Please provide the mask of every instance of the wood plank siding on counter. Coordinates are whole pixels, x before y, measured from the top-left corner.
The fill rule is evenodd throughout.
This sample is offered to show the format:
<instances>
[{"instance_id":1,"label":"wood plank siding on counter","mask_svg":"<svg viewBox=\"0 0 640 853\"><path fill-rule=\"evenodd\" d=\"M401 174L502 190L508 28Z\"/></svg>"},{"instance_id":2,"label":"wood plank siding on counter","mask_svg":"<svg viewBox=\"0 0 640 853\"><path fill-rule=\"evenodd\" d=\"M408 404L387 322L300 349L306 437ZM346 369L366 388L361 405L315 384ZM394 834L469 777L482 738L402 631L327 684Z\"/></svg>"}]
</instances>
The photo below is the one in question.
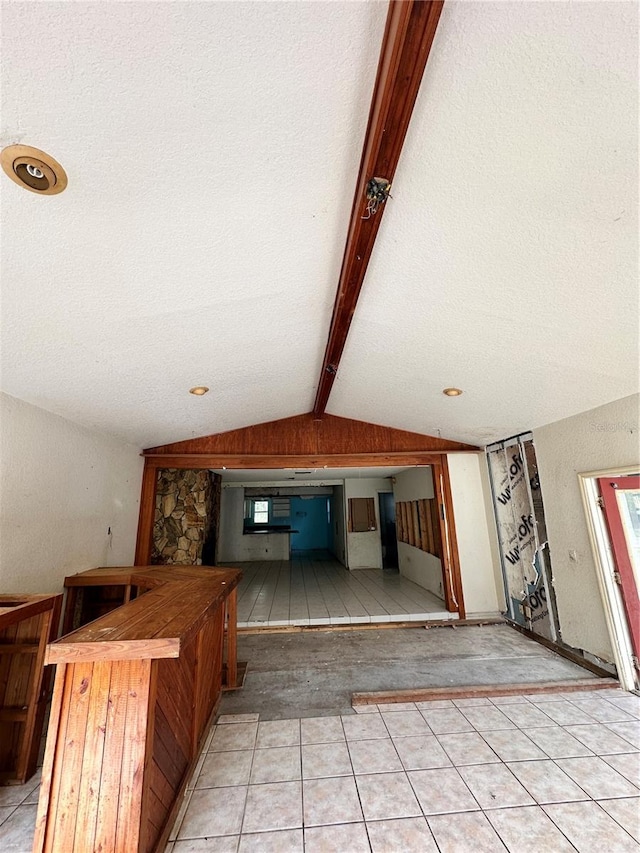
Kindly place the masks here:
<instances>
[{"instance_id":1,"label":"wood plank siding on counter","mask_svg":"<svg viewBox=\"0 0 640 853\"><path fill-rule=\"evenodd\" d=\"M24 784L35 772L51 681L51 670L44 670L44 660L47 643L57 635L60 618L62 595L0 595L0 785Z\"/></svg>"},{"instance_id":2,"label":"wood plank siding on counter","mask_svg":"<svg viewBox=\"0 0 640 853\"><path fill-rule=\"evenodd\" d=\"M162 851L222 692L225 611L235 620L235 593L241 574L238 570L181 566L97 569L66 579L68 589L105 583L138 589L139 596L47 646L46 661L57 667L33 850L37 853L86 853L92 849L108 853L147 853Z\"/></svg>"}]
</instances>

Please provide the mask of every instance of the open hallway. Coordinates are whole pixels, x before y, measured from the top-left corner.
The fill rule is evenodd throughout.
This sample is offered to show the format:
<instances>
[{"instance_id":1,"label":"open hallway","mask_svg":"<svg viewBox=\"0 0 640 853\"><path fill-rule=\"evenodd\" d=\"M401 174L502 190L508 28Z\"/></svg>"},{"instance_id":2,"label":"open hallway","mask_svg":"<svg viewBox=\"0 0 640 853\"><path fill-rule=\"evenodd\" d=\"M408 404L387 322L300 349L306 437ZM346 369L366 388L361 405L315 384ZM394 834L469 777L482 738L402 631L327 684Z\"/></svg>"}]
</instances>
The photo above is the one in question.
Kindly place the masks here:
<instances>
[{"instance_id":1,"label":"open hallway","mask_svg":"<svg viewBox=\"0 0 640 853\"><path fill-rule=\"evenodd\" d=\"M396 572L377 569L360 569L350 572L325 551L296 557L290 561L264 561L224 564L242 570L243 576L238 589L238 627L270 627L320 625L337 625L457 619L457 614L447 612L441 599Z\"/></svg>"}]
</instances>

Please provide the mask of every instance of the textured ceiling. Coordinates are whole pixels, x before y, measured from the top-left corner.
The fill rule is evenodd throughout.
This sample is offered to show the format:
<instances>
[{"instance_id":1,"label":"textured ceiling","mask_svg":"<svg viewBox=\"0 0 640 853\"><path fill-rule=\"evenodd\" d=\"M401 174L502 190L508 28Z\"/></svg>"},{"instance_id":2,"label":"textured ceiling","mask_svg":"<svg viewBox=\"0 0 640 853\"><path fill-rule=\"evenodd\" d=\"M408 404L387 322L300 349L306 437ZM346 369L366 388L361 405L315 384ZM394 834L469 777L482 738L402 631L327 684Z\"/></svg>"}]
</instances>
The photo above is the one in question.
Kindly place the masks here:
<instances>
[{"instance_id":1,"label":"textured ceiling","mask_svg":"<svg viewBox=\"0 0 640 853\"><path fill-rule=\"evenodd\" d=\"M16 397L147 447L294 415L311 410L336 288L386 13L386 3L328 2L4 3L1 145L18 142L46 149L66 167L70 187L61 195L39 199L2 177L2 388ZM480 444L599 405L637 391L637 5L633 3L461 3L447 0L378 240L328 409L333 414ZM448 400L440 391L451 384L465 389L462 397ZM202 399L186 393L196 383L212 388Z\"/></svg>"}]
</instances>

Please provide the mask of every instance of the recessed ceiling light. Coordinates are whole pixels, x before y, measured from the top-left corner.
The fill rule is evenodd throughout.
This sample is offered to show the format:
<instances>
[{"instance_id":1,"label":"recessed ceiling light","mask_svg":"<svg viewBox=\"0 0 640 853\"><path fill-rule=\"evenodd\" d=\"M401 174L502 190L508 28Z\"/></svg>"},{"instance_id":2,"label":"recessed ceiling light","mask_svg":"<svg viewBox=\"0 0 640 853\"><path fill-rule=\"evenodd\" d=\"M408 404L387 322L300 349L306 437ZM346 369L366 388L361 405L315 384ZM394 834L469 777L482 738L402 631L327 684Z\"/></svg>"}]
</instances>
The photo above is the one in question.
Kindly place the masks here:
<instances>
[{"instance_id":1,"label":"recessed ceiling light","mask_svg":"<svg viewBox=\"0 0 640 853\"><path fill-rule=\"evenodd\" d=\"M196 386L191 388L189 392L194 395L199 396L205 395L209 390L209 388L205 386Z\"/></svg>"},{"instance_id":2,"label":"recessed ceiling light","mask_svg":"<svg viewBox=\"0 0 640 853\"><path fill-rule=\"evenodd\" d=\"M4 148L0 155L0 162L4 171L15 183L32 192L42 195L51 195L60 193L66 188L68 180L63 167L52 157L39 149L24 145L16 144Z\"/></svg>"},{"instance_id":3,"label":"recessed ceiling light","mask_svg":"<svg viewBox=\"0 0 640 853\"><path fill-rule=\"evenodd\" d=\"M460 389L456 388L445 388L442 393L447 396L451 397L455 397L459 396L464 392Z\"/></svg>"}]
</instances>

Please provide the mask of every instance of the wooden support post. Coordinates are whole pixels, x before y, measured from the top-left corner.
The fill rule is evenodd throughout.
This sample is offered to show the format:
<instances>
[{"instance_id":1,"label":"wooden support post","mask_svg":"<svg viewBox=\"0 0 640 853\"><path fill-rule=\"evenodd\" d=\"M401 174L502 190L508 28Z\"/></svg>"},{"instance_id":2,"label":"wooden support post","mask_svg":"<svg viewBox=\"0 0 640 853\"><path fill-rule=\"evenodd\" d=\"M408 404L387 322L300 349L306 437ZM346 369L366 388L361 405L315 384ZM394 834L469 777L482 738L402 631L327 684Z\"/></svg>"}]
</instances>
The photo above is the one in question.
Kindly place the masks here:
<instances>
[{"instance_id":1,"label":"wooden support post","mask_svg":"<svg viewBox=\"0 0 640 853\"><path fill-rule=\"evenodd\" d=\"M466 615L461 578L451 492L446 454L442 454L438 465L433 465L434 489L439 511L439 521L441 545L441 558L445 582L444 587L446 607L451 612L458 612L460 619L465 619Z\"/></svg>"},{"instance_id":2,"label":"wooden support post","mask_svg":"<svg viewBox=\"0 0 640 853\"><path fill-rule=\"evenodd\" d=\"M154 520L158 470L145 459L140 502L138 532L136 545L135 566L146 566L150 564Z\"/></svg>"}]
</instances>

